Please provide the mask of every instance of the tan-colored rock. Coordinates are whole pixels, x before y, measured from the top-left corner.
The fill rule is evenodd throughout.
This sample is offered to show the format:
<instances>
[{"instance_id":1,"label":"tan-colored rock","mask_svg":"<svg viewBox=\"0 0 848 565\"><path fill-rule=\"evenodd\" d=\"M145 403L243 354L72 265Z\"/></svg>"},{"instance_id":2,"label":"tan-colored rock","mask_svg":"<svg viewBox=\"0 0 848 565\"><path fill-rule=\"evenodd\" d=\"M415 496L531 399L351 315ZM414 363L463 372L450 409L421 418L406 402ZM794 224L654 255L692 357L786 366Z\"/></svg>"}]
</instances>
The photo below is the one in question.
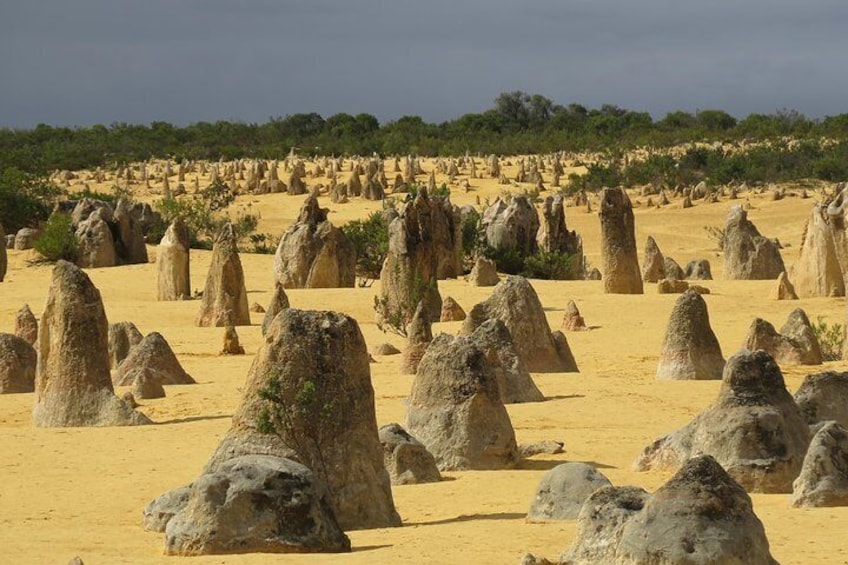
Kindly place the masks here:
<instances>
[{"instance_id":1,"label":"tan-colored rock","mask_svg":"<svg viewBox=\"0 0 848 565\"><path fill-rule=\"evenodd\" d=\"M605 293L626 294L643 294L642 278L639 266L635 238L635 225L631 202L625 190L621 188L614 189L604 188L601 193L601 203L599 213L602 236L602 264L604 288Z\"/></svg>"},{"instance_id":2,"label":"tan-colored rock","mask_svg":"<svg viewBox=\"0 0 848 565\"><path fill-rule=\"evenodd\" d=\"M250 312L255 313L263 313L263 315L266 311L265 308L258 303L256 302L255 302L251 304L250 308Z\"/></svg>"},{"instance_id":3,"label":"tan-colored rock","mask_svg":"<svg viewBox=\"0 0 848 565\"><path fill-rule=\"evenodd\" d=\"M561 327L561 331L565 332L574 331L584 331L589 329L586 325L584 320L573 300L570 300L565 310Z\"/></svg>"},{"instance_id":4,"label":"tan-colored rock","mask_svg":"<svg viewBox=\"0 0 848 565\"><path fill-rule=\"evenodd\" d=\"M686 281L682 280L663 279L658 282L657 289L658 294L679 294L689 290L690 286Z\"/></svg>"},{"instance_id":5,"label":"tan-colored rock","mask_svg":"<svg viewBox=\"0 0 848 565\"><path fill-rule=\"evenodd\" d=\"M793 507L825 507L848 506L848 429L836 421L828 421L816 432L807 451L800 473L793 483L793 492L790 502Z\"/></svg>"},{"instance_id":6,"label":"tan-colored rock","mask_svg":"<svg viewBox=\"0 0 848 565\"><path fill-rule=\"evenodd\" d=\"M443 300L441 313L439 321L441 322L462 321L466 318L466 314L464 310L452 297L447 297Z\"/></svg>"},{"instance_id":7,"label":"tan-colored rock","mask_svg":"<svg viewBox=\"0 0 848 565\"><path fill-rule=\"evenodd\" d=\"M162 384L171 385L193 384L197 383L183 368L166 339L159 332L151 332L137 345L132 348L126 358L118 365L114 378L114 384L118 386L130 386L139 374L150 371L159 379Z\"/></svg>"},{"instance_id":8,"label":"tan-colored rock","mask_svg":"<svg viewBox=\"0 0 848 565\"><path fill-rule=\"evenodd\" d=\"M509 468L518 462L519 456L513 429L507 412L501 399L496 376L484 350L477 346L471 337L452 337L442 333L432 343L420 363L410 396L406 429L432 453L440 470L492 469Z\"/></svg>"},{"instance_id":9,"label":"tan-colored rock","mask_svg":"<svg viewBox=\"0 0 848 565\"><path fill-rule=\"evenodd\" d=\"M424 483L439 482L441 478L435 459L422 443L413 437L398 424L394 423L380 428L379 433L380 441L384 456L384 464L391 478L392 485L422 484Z\"/></svg>"},{"instance_id":10,"label":"tan-colored rock","mask_svg":"<svg viewBox=\"0 0 848 565\"><path fill-rule=\"evenodd\" d=\"M407 328L407 344L402 353L400 371L401 374L416 374L418 366L429 345L433 338L431 327L431 323L427 316L424 304L422 301L418 306L412 319Z\"/></svg>"},{"instance_id":11,"label":"tan-colored rock","mask_svg":"<svg viewBox=\"0 0 848 565\"><path fill-rule=\"evenodd\" d=\"M281 238L275 255L274 264L275 280L279 282L286 288L317 288L354 287L356 278L355 270L356 260L356 252L354 246L340 229L335 227L327 218L328 210L319 207L317 196L313 193L306 198L295 223L287 229Z\"/></svg>"},{"instance_id":12,"label":"tan-colored rock","mask_svg":"<svg viewBox=\"0 0 848 565\"><path fill-rule=\"evenodd\" d=\"M820 345L810 322L803 309L797 308L790 315L787 321L778 333L770 323L759 318L755 319L750 326L746 341L745 347L750 350L760 349L768 352L778 363L786 365L822 365L823 359Z\"/></svg>"},{"instance_id":13,"label":"tan-colored rock","mask_svg":"<svg viewBox=\"0 0 848 565\"><path fill-rule=\"evenodd\" d=\"M642 272L642 277L644 282L658 282L666 278L665 273L665 259L656 242L652 236L648 236L646 243Z\"/></svg>"},{"instance_id":14,"label":"tan-colored rock","mask_svg":"<svg viewBox=\"0 0 848 565\"><path fill-rule=\"evenodd\" d=\"M34 392L34 381L36 372L37 356L35 349L25 340L13 334L0 333L0 394L25 393Z\"/></svg>"},{"instance_id":15,"label":"tan-colored rock","mask_svg":"<svg viewBox=\"0 0 848 565\"><path fill-rule=\"evenodd\" d=\"M540 225L536 236L538 248L543 251L563 254L570 258L569 269L566 278L570 280L581 280L584 276L584 258L582 237L575 231L569 231L566 224L564 198L561 194L549 196L543 202Z\"/></svg>"},{"instance_id":16,"label":"tan-colored rock","mask_svg":"<svg viewBox=\"0 0 848 565\"><path fill-rule=\"evenodd\" d=\"M378 356L385 356L396 355L401 354L401 351L391 344L387 343L382 343L375 346L372 350L372 354Z\"/></svg>"},{"instance_id":17,"label":"tan-colored rock","mask_svg":"<svg viewBox=\"0 0 848 565\"><path fill-rule=\"evenodd\" d=\"M290 307L290 304L284 286L279 282L275 282L275 289L268 307L263 318L262 325L262 334L263 336L267 335L269 329L274 319L281 311Z\"/></svg>"},{"instance_id":18,"label":"tan-colored rock","mask_svg":"<svg viewBox=\"0 0 848 565\"><path fill-rule=\"evenodd\" d=\"M233 418L232 426L219 445L206 467L205 472L214 472L235 457L254 454L293 458L312 469L329 487L336 517L344 530L398 526L401 520L394 508L388 472L384 468L375 415L373 390L365 342L355 320L347 316L331 312L304 311L290 308L284 310L274 319L250 369L242 401ZM330 411L322 420L319 433L314 428L316 422L297 411L289 427L272 420L277 433L262 434L256 429L260 415L269 405L259 395L259 391L268 387L270 377L277 377L281 387L280 394L283 402L292 402L310 381L309 390L314 390L315 400ZM292 434L302 439L320 433L323 456L318 455L311 440L299 448Z\"/></svg>"},{"instance_id":19,"label":"tan-colored rock","mask_svg":"<svg viewBox=\"0 0 848 565\"><path fill-rule=\"evenodd\" d=\"M711 327L706 303L699 293L688 289L676 302L669 319L657 369L656 378L660 380L721 380L725 362L719 343Z\"/></svg>"},{"instance_id":20,"label":"tan-colored rock","mask_svg":"<svg viewBox=\"0 0 848 565\"><path fill-rule=\"evenodd\" d=\"M38 321L27 304L26 304L16 313L15 322L14 334L23 339L33 347L37 341L38 327Z\"/></svg>"},{"instance_id":21,"label":"tan-colored rock","mask_svg":"<svg viewBox=\"0 0 848 565\"><path fill-rule=\"evenodd\" d=\"M764 351L752 352L743 350L728 359L724 370L723 381L717 401L683 428L658 439L645 448L635 464L637 470L675 470L692 457L703 454L713 456L737 482L750 492L790 493L792 482L799 473L810 439L810 431L791 395L786 389L782 373L772 357Z\"/></svg>"},{"instance_id":22,"label":"tan-colored rock","mask_svg":"<svg viewBox=\"0 0 848 565\"><path fill-rule=\"evenodd\" d=\"M109 324L108 335L108 347L110 362L110 368L116 369L129 354L132 348L139 344L144 337L134 324L128 321Z\"/></svg>"},{"instance_id":23,"label":"tan-colored rock","mask_svg":"<svg viewBox=\"0 0 848 565\"><path fill-rule=\"evenodd\" d=\"M185 223L178 217L170 224L158 246L156 259L157 267L157 299L161 301L182 300L187 300L191 298L190 270L190 235Z\"/></svg>"},{"instance_id":24,"label":"tan-colored rock","mask_svg":"<svg viewBox=\"0 0 848 565\"><path fill-rule=\"evenodd\" d=\"M564 335L558 331L552 333L538 296L530 283L522 276L508 276L505 280L498 284L490 297L472 308L463 324L461 335L470 335L488 319L497 318L505 324L510 333L522 360L531 372L578 372L577 366Z\"/></svg>"},{"instance_id":25,"label":"tan-colored rock","mask_svg":"<svg viewBox=\"0 0 848 565\"><path fill-rule=\"evenodd\" d=\"M234 326L227 326L223 338L223 347L221 353L225 355L245 355L245 350L240 344L238 335Z\"/></svg>"},{"instance_id":26,"label":"tan-colored rock","mask_svg":"<svg viewBox=\"0 0 848 565\"><path fill-rule=\"evenodd\" d=\"M472 286L495 286L501 281L494 261L485 257L478 256L470 273L468 278L469 282Z\"/></svg>"},{"instance_id":27,"label":"tan-colored rock","mask_svg":"<svg viewBox=\"0 0 848 565\"><path fill-rule=\"evenodd\" d=\"M731 209L726 222L724 240L724 278L730 280L775 280L785 269L779 249L774 241L761 236L756 227L747 218L747 212L740 206L735 206Z\"/></svg>"},{"instance_id":28,"label":"tan-colored rock","mask_svg":"<svg viewBox=\"0 0 848 565\"><path fill-rule=\"evenodd\" d=\"M38 336L38 362L35 385L35 405L33 409L33 422L39 427L106 426L146 424L152 423L146 416L131 409L114 394L109 368L108 337L108 324L99 292L81 269L65 261L59 261L54 268Z\"/></svg>"},{"instance_id":29,"label":"tan-colored rock","mask_svg":"<svg viewBox=\"0 0 848 565\"><path fill-rule=\"evenodd\" d=\"M212 260L208 273L196 325L203 327L214 327L250 325L250 318L243 271L237 248L237 239L232 224L227 223L216 237L213 247Z\"/></svg>"},{"instance_id":30,"label":"tan-colored rock","mask_svg":"<svg viewBox=\"0 0 848 565\"><path fill-rule=\"evenodd\" d=\"M132 397L139 399L150 399L165 398L166 395L161 378L152 369L145 368L136 375L132 383Z\"/></svg>"},{"instance_id":31,"label":"tan-colored rock","mask_svg":"<svg viewBox=\"0 0 848 565\"><path fill-rule=\"evenodd\" d=\"M837 251L825 206L820 204L815 204L806 225L798 259L793 268L792 275L795 291L799 297L804 298L821 296L826 297L845 296L845 285L842 272L837 255Z\"/></svg>"},{"instance_id":32,"label":"tan-colored rock","mask_svg":"<svg viewBox=\"0 0 848 565\"><path fill-rule=\"evenodd\" d=\"M797 300L798 298L793 285L789 280L785 270L777 278L775 289L773 293L773 298L780 300Z\"/></svg>"}]
</instances>

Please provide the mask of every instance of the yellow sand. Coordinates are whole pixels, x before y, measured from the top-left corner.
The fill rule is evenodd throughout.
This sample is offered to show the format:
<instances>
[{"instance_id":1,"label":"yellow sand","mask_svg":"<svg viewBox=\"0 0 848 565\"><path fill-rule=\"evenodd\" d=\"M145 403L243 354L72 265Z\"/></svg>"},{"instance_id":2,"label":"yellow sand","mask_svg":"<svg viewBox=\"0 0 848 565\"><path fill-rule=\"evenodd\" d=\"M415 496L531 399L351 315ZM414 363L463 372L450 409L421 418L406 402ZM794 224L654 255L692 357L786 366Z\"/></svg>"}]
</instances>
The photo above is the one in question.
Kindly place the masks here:
<instances>
[{"instance_id":1,"label":"yellow sand","mask_svg":"<svg viewBox=\"0 0 848 565\"><path fill-rule=\"evenodd\" d=\"M567 334L581 373L534 376L549 401L508 407L519 443L550 439L565 441L565 454L535 457L514 471L449 473L439 484L397 487L392 490L404 528L350 532L354 552L347 555L261 555L215 556L187 559L163 556L164 534L144 532L140 525L142 507L156 495L194 480L228 426L254 353L260 345L261 314L253 314L254 326L238 328L247 356L219 357L223 329L194 327L199 302L156 302L154 264L88 271L101 292L109 321L133 320L142 332L160 331L199 385L167 388L167 399L144 401L141 409L159 424L145 427L94 429L36 429L31 422L32 393L0 397L0 562L20 564L64 563L77 554L88 564L430 563L485 563L514 565L528 551L554 558L571 545L576 522L526 524L524 518L538 480L547 469L566 460L592 462L617 485L634 484L653 491L670 476L664 473L636 473L629 468L641 449L659 435L682 426L714 400L719 382L655 382L654 373L666 322L676 295L658 295L652 284L639 296L604 296L601 282L533 282L554 329L559 327L567 301L574 298L592 331ZM714 329L727 357L740 347L753 316L763 317L779 327L793 308L803 307L811 317L842 323L844 299L821 298L783 302L770 298L774 282L723 282L722 262L703 226L722 226L730 201L681 210L678 202L662 210L636 208L637 240L641 249L647 235L654 235L662 251L684 265L693 258L709 258L716 280L703 283L713 291L706 297ZM764 523L774 556L782 563L848 563L844 530L848 509L790 509L786 495L753 495L755 510ZM51 268L26 266L30 252L11 252L8 278L0 286L0 331L12 332L15 311L27 302L39 317L45 300ZM370 347L386 340L402 348L403 339L380 333L373 323L372 288L289 291L293 308L338 310L356 317ZM788 265L794 262L811 201L790 197L778 202L755 196L749 216L765 234L792 245L782 252ZM396 357L380 357L371 365L379 425L405 421L404 401L413 378L399 375ZM303 198L280 194L239 198L263 215L260 230L280 234L293 219ZM267 305L272 287L272 255L242 255L250 301ZM599 222L596 214L568 207L567 224L581 233L590 262L599 266ZM454 297L466 310L490 294L491 289L471 287L461 279L440 282L441 295ZM455 187L453 200L460 205L497 195L503 189L490 180L473 180L470 194ZM357 200L333 207L331 219L338 224L379 208L379 204ZM787 386L793 393L805 374L827 369L845 370L845 363L837 362L820 367L786 369ZM192 286L202 289L211 253L192 251ZM460 323L437 324L433 331L456 332Z\"/></svg>"}]
</instances>

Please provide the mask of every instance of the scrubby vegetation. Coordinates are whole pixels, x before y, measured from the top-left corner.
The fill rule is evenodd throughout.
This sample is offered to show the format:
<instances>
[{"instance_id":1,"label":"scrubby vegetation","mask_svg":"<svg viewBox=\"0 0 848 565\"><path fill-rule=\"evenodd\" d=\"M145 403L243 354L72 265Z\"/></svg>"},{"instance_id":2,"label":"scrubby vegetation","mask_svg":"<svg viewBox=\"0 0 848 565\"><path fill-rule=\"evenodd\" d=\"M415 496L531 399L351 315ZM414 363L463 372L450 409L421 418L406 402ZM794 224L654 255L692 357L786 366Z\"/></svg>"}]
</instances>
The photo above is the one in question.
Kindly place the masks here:
<instances>
[{"instance_id":1,"label":"scrubby vegetation","mask_svg":"<svg viewBox=\"0 0 848 565\"><path fill-rule=\"evenodd\" d=\"M57 212L50 215L34 245L34 249L48 262L54 262L61 259L73 262L77 261L79 250L79 243L72 229L72 220L69 214Z\"/></svg>"},{"instance_id":2,"label":"scrubby vegetation","mask_svg":"<svg viewBox=\"0 0 848 565\"><path fill-rule=\"evenodd\" d=\"M357 220L349 222L340 228L355 247L357 256L356 267L357 275L363 280L365 284L378 278L385 258L388 253L388 223L386 215L381 212L373 212L363 220Z\"/></svg>"},{"instance_id":3,"label":"scrubby vegetation","mask_svg":"<svg viewBox=\"0 0 848 565\"><path fill-rule=\"evenodd\" d=\"M822 356L825 361L833 361L842 359L842 353L845 337L843 326L837 323L829 324L823 317L819 316L812 327L821 347Z\"/></svg>"}]
</instances>

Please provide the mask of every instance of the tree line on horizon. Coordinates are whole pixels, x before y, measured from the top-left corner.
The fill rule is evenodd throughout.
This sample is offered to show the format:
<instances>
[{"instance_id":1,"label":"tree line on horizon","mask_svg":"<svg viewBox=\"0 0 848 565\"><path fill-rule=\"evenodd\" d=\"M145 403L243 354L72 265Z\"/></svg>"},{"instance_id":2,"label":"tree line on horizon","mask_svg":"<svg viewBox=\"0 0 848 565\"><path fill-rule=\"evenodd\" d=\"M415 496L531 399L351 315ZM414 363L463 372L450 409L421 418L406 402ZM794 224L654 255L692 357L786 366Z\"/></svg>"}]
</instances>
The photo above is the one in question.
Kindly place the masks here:
<instances>
[{"instance_id":1,"label":"tree line on horizon","mask_svg":"<svg viewBox=\"0 0 848 565\"><path fill-rule=\"evenodd\" d=\"M502 93L494 100L493 107L480 113L470 113L442 123L427 123L419 116L406 116L381 124L374 115L338 113L325 118L316 113L301 113L272 118L263 124L226 121L198 122L181 128L160 120L144 126L124 123L70 128L40 124L32 129L0 129L0 171L10 167L28 173L42 174L52 170L72 170L157 158L191 159L284 158L293 148L300 154L369 155L414 154L425 156L537 153L557 151L619 151L639 146L665 147L698 141L770 140L786 137L848 139L848 113L813 120L794 110L779 110L771 114L751 114L740 120L721 110L674 111L655 121L648 112L638 112L607 104L595 109L576 104L560 105L541 95L516 91Z\"/></svg>"}]
</instances>

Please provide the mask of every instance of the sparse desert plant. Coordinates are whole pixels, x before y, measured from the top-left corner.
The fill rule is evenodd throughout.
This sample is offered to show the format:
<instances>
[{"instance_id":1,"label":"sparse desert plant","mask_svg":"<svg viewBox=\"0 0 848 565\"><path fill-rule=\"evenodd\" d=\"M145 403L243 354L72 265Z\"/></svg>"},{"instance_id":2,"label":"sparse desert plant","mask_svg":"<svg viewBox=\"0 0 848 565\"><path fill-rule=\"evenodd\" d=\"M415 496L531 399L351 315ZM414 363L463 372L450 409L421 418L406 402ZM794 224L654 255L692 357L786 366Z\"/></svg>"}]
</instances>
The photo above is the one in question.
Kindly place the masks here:
<instances>
[{"instance_id":1,"label":"sparse desert plant","mask_svg":"<svg viewBox=\"0 0 848 565\"><path fill-rule=\"evenodd\" d=\"M724 228L722 228L711 226L704 226L704 230L706 231L709 238L716 243L719 250L723 250L724 246L725 238L725 232Z\"/></svg>"},{"instance_id":2,"label":"sparse desert plant","mask_svg":"<svg viewBox=\"0 0 848 565\"><path fill-rule=\"evenodd\" d=\"M79 243L72 229L72 220L70 215L58 212L54 212L48 219L34 245L35 250L43 257L43 261L50 262L65 260L73 262L77 261L79 250Z\"/></svg>"},{"instance_id":3,"label":"sparse desert plant","mask_svg":"<svg viewBox=\"0 0 848 565\"><path fill-rule=\"evenodd\" d=\"M407 301L400 297L393 301L387 296L374 296L374 309L377 315L377 326L383 333L390 332L403 337L408 337L407 324L412 318L419 302L427 296L430 291L430 285L419 278L414 278L410 294Z\"/></svg>"},{"instance_id":4,"label":"sparse desert plant","mask_svg":"<svg viewBox=\"0 0 848 565\"><path fill-rule=\"evenodd\" d=\"M356 274L365 281L371 281L379 278L383 263L388 253L388 223L385 215L380 212L372 212L366 219L351 221L340 228L344 234L353 244L356 250Z\"/></svg>"},{"instance_id":5,"label":"sparse desert plant","mask_svg":"<svg viewBox=\"0 0 848 565\"><path fill-rule=\"evenodd\" d=\"M815 334L819 342L824 361L832 361L841 359L845 336L843 325L836 323L832 324L828 324L822 316L818 316L812 327Z\"/></svg>"}]
</instances>

